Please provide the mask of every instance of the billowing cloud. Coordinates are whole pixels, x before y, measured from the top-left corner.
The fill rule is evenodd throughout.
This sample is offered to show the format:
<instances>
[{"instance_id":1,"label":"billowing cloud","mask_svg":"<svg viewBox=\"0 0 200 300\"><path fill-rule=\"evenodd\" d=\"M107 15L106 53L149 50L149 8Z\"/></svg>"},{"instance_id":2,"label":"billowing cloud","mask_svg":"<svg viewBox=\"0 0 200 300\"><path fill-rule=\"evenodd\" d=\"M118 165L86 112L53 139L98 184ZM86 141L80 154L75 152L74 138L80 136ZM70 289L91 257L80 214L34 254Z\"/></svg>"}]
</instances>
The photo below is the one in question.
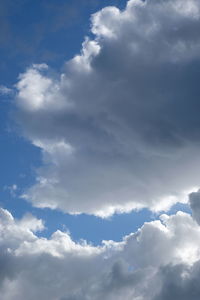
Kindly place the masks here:
<instances>
[{"instance_id":1,"label":"billowing cloud","mask_svg":"<svg viewBox=\"0 0 200 300\"><path fill-rule=\"evenodd\" d=\"M44 164L37 171L36 183L24 193L24 197L38 207L48 207L72 213L88 213L105 217L116 212L125 212L143 207L147 207L154 211L166 210L177 201L187 202L185 195L199 185L199 168L200 164L199 147L200 130L199 101L200 86L198 80L200 61L200 38L199 34L200 18L200 2L196 0L168 0L162 1L150 0L146 1L130 0L123 12L115 7L106 7L91 17L91 28L94 38L86 38L80 54L65 63L62 74L58 74L49 69L47 65L33 65L20 75L17 85L18 93L17 99L18 119L24 134L34 145L41 148Z\"/></svg>"},{"instance_id":2,"label":"billowing cloud","mask_svg":"<svg viewBox=\"0 0 200 300\"><path fill-rule=\"evenodd\" d=\"M31 215L27 215L20 220L15 220L7 210L1 209L0 214L0 293L3 300L33 300L37 299L52 300L85 300L96 299L117 300L128 299L146 300L189 299L196 300L200 298L199 283L200 248L199 244L200 236L200 227L191 215L181 212L170 216L165 214L160 216L160 219L146 223L136 232L124 237L121 242L105 241L99 246L94 246L84 241L74 242L68 232L56 231L49 239L37 236L36 231L45 229L42 220L37 219Z\"/></svg>"}]
</instances>

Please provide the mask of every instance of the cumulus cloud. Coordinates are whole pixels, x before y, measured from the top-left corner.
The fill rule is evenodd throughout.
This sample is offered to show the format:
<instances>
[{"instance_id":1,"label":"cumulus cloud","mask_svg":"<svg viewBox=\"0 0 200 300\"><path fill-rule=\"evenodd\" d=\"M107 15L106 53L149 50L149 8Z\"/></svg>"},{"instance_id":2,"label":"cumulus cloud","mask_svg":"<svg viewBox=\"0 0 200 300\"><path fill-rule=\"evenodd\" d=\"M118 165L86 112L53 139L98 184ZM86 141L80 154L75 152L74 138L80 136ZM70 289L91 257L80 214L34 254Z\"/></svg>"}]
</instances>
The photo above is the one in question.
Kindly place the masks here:
<instances>
[{"instance_id":1,"label":"cumulus cloud","mask_svg":"<svg viewBox=\"0 0 200 300\"><path fill-rule=\"evenodd\" d=\"M183 0L149 1L129 0L123 12L115 7L106 7L91 17L91 28L94 38L86 38L81 49L81 53L65 63L62 74L56 74L45 65L33 65L20 75L17 85L18 93L16 102L18 109L17 117L24 135L36 146L41 148L44 164L37 170L36 183L22 195L36 207L49 207L71 213L88 213L105 217L117 212L125 212L143 207L147 207L154 211L168 210L174 203L187 201L185 195L199 185L199 169L200 163L199 148L200 126L198 97L200 90L198 79L200 60L200 39L199 35L200 15L200 4L198 0Z\"/></svg>"},{"instance_id":2,"label":"cumulus cloud","mask_svg":"<svg viewBox=\"0 0 200 300\"><path fill-rule=\"evenodd\" d=\"M165 214L160 216L160 219L146 223L136 232L124 237L121 242L103 241L101 245L95 246L84 241L74 242L68 232L55 231L49 239L37 236L37 231L44 228L43 222L30 215L25 216L20 220L16 220L6 209L0 209L0 292L3 300L33 300L37 299L52 300L85 300L96 299L116 300L127 299L147 300L188 299L197 300L200 296L198 281L199 281L200 251L199 243L200 237L200 227L191 215L181 212L170 216Z\"/></svg>"}]
</instances>

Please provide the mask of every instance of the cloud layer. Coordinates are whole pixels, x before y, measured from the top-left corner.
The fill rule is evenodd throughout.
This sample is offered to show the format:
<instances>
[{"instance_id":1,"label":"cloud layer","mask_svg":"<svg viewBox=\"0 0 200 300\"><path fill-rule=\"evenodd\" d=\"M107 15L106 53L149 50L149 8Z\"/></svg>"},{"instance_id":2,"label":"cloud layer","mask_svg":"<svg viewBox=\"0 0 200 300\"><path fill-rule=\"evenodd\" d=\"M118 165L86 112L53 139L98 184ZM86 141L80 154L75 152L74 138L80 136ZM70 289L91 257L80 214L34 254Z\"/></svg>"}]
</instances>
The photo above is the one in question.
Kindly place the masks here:
<instances>
[{"instance_id":1,"label":"cloud layer","mask_svg":"<svg viewBox=\"0 0 200 300\"><path fill-rule=\"evenodd\" d=\"M106 7L91 17L91 28L94 38L86 38L80 54L65 63L62 74L57 74L45 64L31 66L20 77L16 86L18 90L17 99L18 112L17 117L24 135L36 146L41 148L44 164L37 171L36 184L25 192L24 197L35 206L60 209L66 212L95 214L103 217L111 215L115 212L124 212L143 207L147 207L155 211L165 210L178 201L186 202L185 194L199 184L199 168L200 164L199 149L200 126L199 111L199 91L200 39L199 35L200 17L200 4L198 0L171 0L161 1L149 0L144 2L139 0L130 0L123 12L115 7Z\"/></svg>"},{"instance_id":2,"label":"cloud layer","mask_svg":"<svg viewBox=\"0 0 200 300\"><path fill-rule=\"evenodd\" d=\"M190 215L182 212L170 216L165 214L160 216L160 219L144 224L138 231L127 236L120 242L108 241L103 241L102 245L95 247L85 241L74 242L67 232L56 231L49 239L37 236L36 232L44 229L43 222L30 215L26 215L20 220L15 220L7 210L0 209L0 262L1 266L0 273L0 292L3 300L19 300L23 299L30 300L40 299L49 300L89 300L93 299L98 300L102 299L109 300L133 299L142 300L161 300L174 299L179 300L188 299L197 300L200 296L199 284L200 266L200 227Z\"/></svg>"}]
</instances>

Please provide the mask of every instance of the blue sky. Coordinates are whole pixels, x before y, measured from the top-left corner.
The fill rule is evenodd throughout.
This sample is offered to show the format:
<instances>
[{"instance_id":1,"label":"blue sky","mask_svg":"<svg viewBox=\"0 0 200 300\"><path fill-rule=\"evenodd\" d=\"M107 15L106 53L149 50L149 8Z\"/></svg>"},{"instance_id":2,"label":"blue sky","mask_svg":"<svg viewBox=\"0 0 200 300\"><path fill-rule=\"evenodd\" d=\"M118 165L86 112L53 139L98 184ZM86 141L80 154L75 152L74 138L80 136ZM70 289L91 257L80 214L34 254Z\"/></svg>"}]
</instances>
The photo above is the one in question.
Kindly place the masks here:
<instances>
[{"instance_id":1,"label":"blue sky","mask_svg":"<svg viewBox=\"0 0 200 300\"><path fill-rule=\"evenodd\" d=\"M0 291L3 300L101 300L133 300L198 300L200 296L199 284L200 272L200 187L200 142L199 94L200 42L200 4L198 0L58 0L1 0L0 5L0 142L1 146L0 165Z\"/></svg>"}]
</instances>

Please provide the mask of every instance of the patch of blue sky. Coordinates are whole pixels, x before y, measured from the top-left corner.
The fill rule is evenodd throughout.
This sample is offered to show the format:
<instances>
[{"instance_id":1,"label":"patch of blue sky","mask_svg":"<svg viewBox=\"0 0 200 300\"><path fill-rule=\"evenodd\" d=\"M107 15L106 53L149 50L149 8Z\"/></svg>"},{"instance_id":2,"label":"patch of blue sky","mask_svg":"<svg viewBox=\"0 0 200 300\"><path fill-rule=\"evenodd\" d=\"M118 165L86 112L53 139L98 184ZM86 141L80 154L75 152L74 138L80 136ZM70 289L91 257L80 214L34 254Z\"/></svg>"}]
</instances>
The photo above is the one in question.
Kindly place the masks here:
<instances>
[{"instance_id":1,"label":"patch of blue sky","mask_svg":"<svg viewBox=\"0 0 200 300\"><path fill-rule=\"evenodd\" d=\"M24 214L29 213L44 221L45 227L44 231L37 233L37 235L49 238L54 231L58 230L70 232L72 239L78 241L82 239L86 240L94 245L100 245L103 240L109 240L120 241L127 235L136 231L146 222L150 222L158 218L163 212L155 214L147 209L143 209L139 211L134 211L130 213L122 214L116 214L109 218L105 219L85 214L75 215L66 214L57 210L52 210L47 208L41 209L33 207L27 202L20 198L17 189L15 195L12 194L12 185L10 188L4 189L3 193L6 200L3 207L7 208L12 213L15 218L21 218ZM166 213L169 215L177 214L175 213L180 210L187 213L191 213L190 207L186 204L177 203Z\"/></svg>"},{"instance_id":2,"label":"patch of blue sky","mask_svg":"<svg viewBox=\"0 0 200 300\"><path fill-rule=\"evenodd\" d=\"M56 210L52 210L47 208L41 209L33 207L27 202L22 199L7 194L11 191L7 190L3 192L7 198L5 207L12 213L15 218L21 218L24 214L29 213L44 221L45 228L42 232L38 232L37 235L48 238L57 230L70 232L72 239L76 241L83 239L94 245L100 245L103 240L108 240L121 241L124 236L136 231L146 222L154 220L155 216L149 210L145 209L140 211L136 211L126 214L116 214L109 218L105 219L85 214L75 215L66 214Z\"/></svg>"}]
</instances>

